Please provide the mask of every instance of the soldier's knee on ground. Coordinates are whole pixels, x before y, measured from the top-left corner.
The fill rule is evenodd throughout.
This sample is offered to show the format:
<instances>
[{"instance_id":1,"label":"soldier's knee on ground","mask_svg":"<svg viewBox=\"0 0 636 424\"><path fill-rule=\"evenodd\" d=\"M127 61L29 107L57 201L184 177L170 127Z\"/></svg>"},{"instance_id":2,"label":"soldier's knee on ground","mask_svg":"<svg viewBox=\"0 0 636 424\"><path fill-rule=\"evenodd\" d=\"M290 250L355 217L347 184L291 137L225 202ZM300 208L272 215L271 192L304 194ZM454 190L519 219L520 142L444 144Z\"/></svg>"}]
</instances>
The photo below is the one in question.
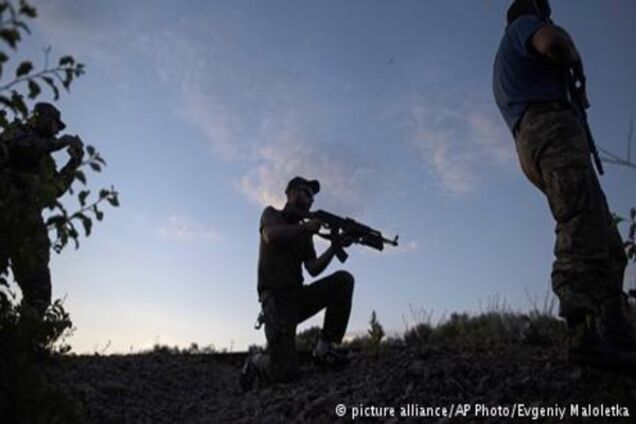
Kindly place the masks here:
<instances>
[{"instance_id":1,"label":"soldier's knee on ground","mask_svg":"<svg viewBox=\"0 0 636 424\"><path fill-rule=\"evenodd\" d=\"M289 382L298 379L300 375L300 368L295 347L295 340L291 340L276 343L269 346L269 374L272 380L276 382Z\"/></svg>"},{"instance_id":2,"label":"soldier's knee on ground","mask_svg":"<svg viewBox=\"0 0 636 424\"><path fill-rule=\"evenodd\" d=\"M297 358L294 359L290 358L288 360L272 361L270 363L270 373L272 381L277 382L281 382L283 383L297 381L300 377L300 368L298 363Z\"/></svg>"},{"instance_id":3,"label":"soldier's knee on ground","mask_svg":"<svg viewBox=\"0 0 636 424\"><path fill-rule=\"evenodd\" d=\"M300 374L299 366L295 344L295 327L279 326L271 328L268 333L266 325L266 334L268 342L269 371L268 373L272 381L279 382L289 382L298 379Z\"/></svg>"}]
</instances>

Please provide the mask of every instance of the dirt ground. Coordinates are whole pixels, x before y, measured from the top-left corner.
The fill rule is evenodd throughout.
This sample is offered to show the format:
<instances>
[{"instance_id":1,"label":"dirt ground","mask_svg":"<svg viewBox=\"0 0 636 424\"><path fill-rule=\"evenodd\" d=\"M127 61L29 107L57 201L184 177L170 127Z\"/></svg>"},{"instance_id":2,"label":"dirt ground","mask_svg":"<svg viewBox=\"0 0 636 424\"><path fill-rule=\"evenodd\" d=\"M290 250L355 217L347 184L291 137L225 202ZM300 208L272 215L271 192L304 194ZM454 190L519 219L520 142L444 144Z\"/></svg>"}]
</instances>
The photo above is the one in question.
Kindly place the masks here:
<instances>
[{"instance_id":1,"label":"dirt ground","mask_svg":"<svg viewBox=\"0 0 636 424\"><path fill-rule=\"evenodd\" d=\"M238 376L244 354L176 354L160 353L116 356L65 356L54 359L47 372L81 402L85 421L99 423L251 423L416 422L420 423L521 422L613 422L607 416L628 413L631 417L619 418L617 422L636 422L636 381L623 376L573 367L567 364L563 348L519 344L490 349L446 346L402 347L387 347L376 356L362 352L356 353L350 367L336 372L313 367L307 359L303 360L302 381L292 384L262 385L243 395L238 388ZM565 408L563 419L549 415L558 415L560 408Z\"/></svg>"}]
</instances>

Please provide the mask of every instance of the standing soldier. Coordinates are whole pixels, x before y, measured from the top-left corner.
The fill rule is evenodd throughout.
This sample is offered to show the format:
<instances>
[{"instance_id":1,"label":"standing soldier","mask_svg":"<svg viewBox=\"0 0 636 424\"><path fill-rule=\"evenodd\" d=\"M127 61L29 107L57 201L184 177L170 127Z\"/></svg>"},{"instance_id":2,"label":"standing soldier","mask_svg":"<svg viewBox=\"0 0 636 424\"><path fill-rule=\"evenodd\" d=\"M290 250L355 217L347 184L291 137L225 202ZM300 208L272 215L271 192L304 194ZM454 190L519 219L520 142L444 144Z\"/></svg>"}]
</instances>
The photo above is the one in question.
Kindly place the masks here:
<instances>
[{"instance_id":1,"label":"standing soldier","mask_svg":"<svg viewBox=\"0 0 636 424\"><path fill-rule=\"evenodd\" d=\"M493 85L496 102L514 137L521 167L528 179L545 194L556 225L555 259L552 271L552 287L560 302L560 315L566 319L568 330L568 352L570 362L608 369L635 369L630 353L636 346L634 332L624 313L623 276L627 261L623 245L590 159L593 143L586 133L583 109L589 106L586 98L582 60L568 32L550 22L551 9L547 0L515 0L508 10L507 26L495 60Z\"/></svg>"},{"instance_id":2,"label":"standing soldier","mask_svg":"<svg viewBox=\"0 0 636 424\"><path fill-rule=\"evenodd\" d=\"M10 265L15 280L22 292L22 302L24 306L30 306L41 318L51 301L51 280L49 266L50 242L47 229L42 216L42 210L46 207L53 207L57 199L68 190L75 177L76 170L81 164L83 156L83 144L79 137L66 135L57 139L56 134L66 127L60 118L60 112L50 103L39 103L35 105L33 114L26 123L15 121L0 135L0 152L3 153L0 164L0 274L5 273ZM51 153L67 148L71 158L59 172Z\"/></svg>"},{"instance_id":3,"label":"standing soldier","mask_svg":"<svg viewBox=\"0 0 636 424\"><path fill-rule=\"evenodd\" d=\"M243 368L240 381L243 391L251 388L257 376L269 381L286 382L296 380L299 376L299 366L295 346L296 326L326 307L323 329L313 353L315 362L334 367L345 365L348 361L346 354L334 346L342 341L349 320L354 283L353 275L345 271L338 271L309 285L303 285L302 265L312 277L321 274L333 259L335 253L333 245L317 258L312 237L321 228L321 222L315 219L303 221L309 211L315 194L320 191L319 181L295 177L288 184L286 189L287 203L281 211L269 206L263 211L260 224L260 246L258 268L258 292L263 311L268 350L267 354L257 353L249 355ZM343 235L341 239L331 241L347 248L352 243Z\"/></svg>"}]
</instances>

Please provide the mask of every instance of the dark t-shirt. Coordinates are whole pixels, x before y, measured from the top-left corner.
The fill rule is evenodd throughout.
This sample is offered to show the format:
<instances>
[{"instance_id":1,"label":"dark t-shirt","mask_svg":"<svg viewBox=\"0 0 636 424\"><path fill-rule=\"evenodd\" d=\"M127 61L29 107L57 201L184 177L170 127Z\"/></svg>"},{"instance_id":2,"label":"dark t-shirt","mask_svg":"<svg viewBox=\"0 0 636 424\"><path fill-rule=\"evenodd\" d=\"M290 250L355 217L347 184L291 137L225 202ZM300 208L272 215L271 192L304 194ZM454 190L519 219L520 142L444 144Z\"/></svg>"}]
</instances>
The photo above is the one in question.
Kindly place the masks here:
<instances>
[{"instance_id":1,"label":"dark t-shirt","mask_svg":"<svg viewBox=\"0 0 636 424\"><path fill-rule=\"evenodd\" d=\"M523 15L507 27L499 47L495 60L493 78L493 89L496 102L509 128L513 132L530 103L545 101L568 101L565 73L563 68L553 63L535 51L531 45L532 37L546 22L533 15Z\"/></svg>"},{"instance_id":2,"label":"dark t-shirt","mask_svg":"<svg viewBox=\"0 0 636 424\"><path fill-rule=\"evenodd\" d=\"M265 243L262 232L263 228L268 225L295 224L300 221L292 218L288 218L284 212L269 206L262 212L260 223L260 242L258 266L258 290L259 294L266 289L272 289L302 286L303 280L302 265L304 261L316 258L312 237L311 233L302 233L291 239L275 242Z\"/></svg>"}]
</instances>

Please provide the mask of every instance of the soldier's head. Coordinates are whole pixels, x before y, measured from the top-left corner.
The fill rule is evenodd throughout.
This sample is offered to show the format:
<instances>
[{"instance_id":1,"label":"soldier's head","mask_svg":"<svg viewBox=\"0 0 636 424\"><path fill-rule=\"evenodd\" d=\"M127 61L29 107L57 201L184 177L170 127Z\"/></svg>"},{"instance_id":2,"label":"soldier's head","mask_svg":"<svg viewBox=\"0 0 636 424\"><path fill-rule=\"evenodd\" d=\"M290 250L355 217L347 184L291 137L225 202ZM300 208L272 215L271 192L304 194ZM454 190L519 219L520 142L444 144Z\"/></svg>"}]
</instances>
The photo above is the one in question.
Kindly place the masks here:
<instances>
[{"instance_id":1,"label":"soldier's head","mask_svg":"<svg viewBox=\"0 0 636 424\"><path fill-rule=\"evenodd\" d=\"M295 207L304 212L309 211L313 203L314 195L320 191L320 183L316 180L308 180L302 177L297 176L290 180L286 188L285 192L287 196L287 203L290 205Z\"/></svg>"},{"instance_id":2,"label":"soldier's head","mask_svg":"<svg viewBox=\"0 0 636 424\"><path fill-rule=\"evenodd\" d=\"M549 19L551 15L551 8L548 0L515 0L508 9L507 14L507 24L509 25L523 15L533 15L545 20Z\"/></svg>"},{"instance_id":3,"label":"soldier's head","mask_svg":"<svg viewBox=\"0 0 636 424\"><path fill-rule=\"evenodd\" d=\"M61 118L59 110L50 103L40 102L35 105L31 122L36 132L43 136L49 137L53 136L66 127Z\"/></svg>"}]
</instances>

